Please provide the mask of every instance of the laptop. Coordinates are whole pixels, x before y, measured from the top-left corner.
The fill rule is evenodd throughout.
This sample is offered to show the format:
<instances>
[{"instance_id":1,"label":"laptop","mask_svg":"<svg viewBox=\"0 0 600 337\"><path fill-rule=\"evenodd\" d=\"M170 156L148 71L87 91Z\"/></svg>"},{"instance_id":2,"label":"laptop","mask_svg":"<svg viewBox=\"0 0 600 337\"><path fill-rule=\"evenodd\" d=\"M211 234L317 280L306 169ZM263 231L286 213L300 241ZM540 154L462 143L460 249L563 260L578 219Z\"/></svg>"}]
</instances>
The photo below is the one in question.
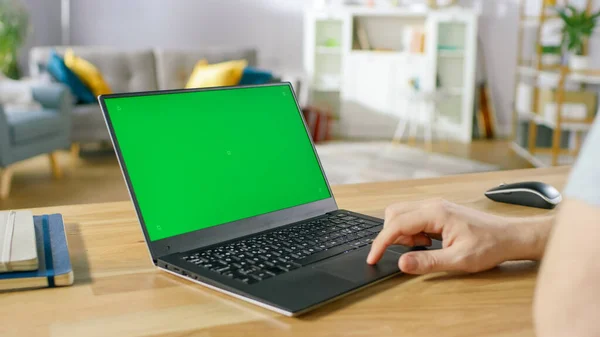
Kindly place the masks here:
<instances>
[{"instance_id":1,"label":"laptop","mask_svg":"<svg viewBox=\"0 0 600 337\"><path fill-rule=\"evenodd\" d=\"M148 92L102 95L99 100L153 263L164 271L287 316L299 315L335 299L399 273L398 262L400 255L412 249L432 249L423 247L391 246L377 265L371 266L365 262L371 243L383 226L381 219L338 208L290 83L266 85ZM437 240L434 248L442 247Z\"/></svg>"}]
</instances>

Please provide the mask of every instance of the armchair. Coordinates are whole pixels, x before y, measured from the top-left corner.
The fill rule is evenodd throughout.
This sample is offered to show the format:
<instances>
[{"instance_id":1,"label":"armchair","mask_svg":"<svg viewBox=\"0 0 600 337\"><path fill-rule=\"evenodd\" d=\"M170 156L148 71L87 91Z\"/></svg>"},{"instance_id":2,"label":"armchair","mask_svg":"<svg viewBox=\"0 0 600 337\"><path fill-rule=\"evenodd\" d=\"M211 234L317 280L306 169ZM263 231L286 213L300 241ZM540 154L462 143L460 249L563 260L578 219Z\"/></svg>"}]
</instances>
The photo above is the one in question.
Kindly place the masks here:
<instances>
[{"instance_id":1,"label":"armchair","mask_svg":"<svg viewBox=\"0 0 600 337\"><path fill-rule=\"evenodd\" d=\"M69 90L60 84L49 84L42 87L32 87L32 97L42 105L42 109L35 111L16 111L6 112L0 104L0 199L5 199L9 196L12 174L11 164L42 154L48 154L53 175L57 179L62 178L62 171L57 161L56 150L68 148L70 144L71 114L72 99Z\"/></svg>"}]
</instances>

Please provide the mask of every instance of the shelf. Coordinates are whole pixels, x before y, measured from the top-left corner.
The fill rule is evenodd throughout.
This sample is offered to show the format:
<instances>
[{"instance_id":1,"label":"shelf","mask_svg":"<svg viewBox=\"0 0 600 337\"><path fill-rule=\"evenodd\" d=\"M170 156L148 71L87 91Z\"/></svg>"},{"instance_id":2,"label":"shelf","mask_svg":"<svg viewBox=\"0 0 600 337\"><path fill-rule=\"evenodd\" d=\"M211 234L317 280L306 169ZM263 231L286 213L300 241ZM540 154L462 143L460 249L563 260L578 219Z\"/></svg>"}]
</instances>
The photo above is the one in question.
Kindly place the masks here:
<instances>
[{"instance_id":1,"label":"shelf","mask_svg":"<svg viewBox=\"0 0 600 337\"><path fill-rule=\"evenodd\" d=\"M449 89L449 94L454 95L462 95L463 91L464 88L460 87L454 87Z\"/></svg>"},{"instance_id":2,"label":"shelf","mask_svg":"<svg viewBox=\"0 0 600 337\"><path fill-rule=\"evenodd\" d=\"M600 84L600 73L596 71L590 72L577 72L573 71L566 77L567 81L576 82L587 84ZM546 69L538 70L534 67L524 66L518 66L518 74L526 76L536 76L540 75L551 76L560 76L559 69L553 70Z\"/></svg>"},{"instance_id":3,"label":"shelf","mask_svg":"<svg viewBox=\"0 0 600 337\"><path fill-rule=\"evenodd\" d=\"M348 6L343 9L346 9L348 13L354 16L385 16L398 17L417 18L421 18L425 19L430 11L431 10L426 9L422 10L409 10L402 8L396 8L392 7L386 8L376 8L378 7L371 8L362 6L358 6L355 8Z\"/></svg>"},{"instance_id":4,"label":"shelf","mask_svg":"<svg viewBox=\"0 0 600 337\"><path fill-rule=\"evenodd\" d=\"M318 84L313 84L312 88L314 91L325 92L338 92L341 90L340 89L339 85L332 85L320 84L316 83Z\"/></svg>"},{"instance_id":5,"label":"shelf","mask_svg":"<svg viewBox=\"0 0 600 337\"><path fill-rule=\"evenodd\" d=\"M550 149L545 149L544 153L535 153L535 155L531 154L528 149L523 147L519 144L515 142L511 142L511 147L516 154L522 158L526 160L535 167L539 168L552 166L552 155L548 153ZM558 165L572 165L575 161L576 157L572 155L566 155L562 154L558 156Z\"/></svg>"},{"instance_id":6,"label":"shelf","mask_svg":"<svg viewBox=\"0 0 600 337\"><path fill-rule=\"evenodd\" d=\"M515 142L511 142L511 147L515 153L521 157L526 160L532 165L537 168L550 166L543 161L537 158L530 153L527 149L523 147L519 144Z\"/></svg>"},{"instance_id":7,"label":"shelf","mask_svg":"<svg viewBox=\"0 0 600 337\"><path fill-rule=\"evenodd\" d=\"M438 57L447 58L459 58L464 57L464 51L462 50L438 50Z\"/></svg>"},{"instance_id":8,"label":"shelf","mask_svg":"<svg viewBox=\"0 0 600 337\"><path fill-rule=\"evenodd\" d=\"M570 131L588 131L592 126L593 119L588 119L581 121L576 121L564 119L561 123L561 130ZM556 124L555 120L550 120L544 116L541 116L532 112L527 113L519 112L518 116L521 121L533 121L537 124L546 126L555 130Z\"/></svg>"},{"instance_id":9,"label":"shelf","mask_svg":"<svg viewBox=\"0 0 600 337\"><path fill-rule=\"evenodd\" d=\"M541 16L525 16L520 21L522 26L529 27L536 27L540 24L541 20ZM545 18L544 22L552 21L553 20L559 19L561 18L557 15L546 15Z\"/></svg>"},{"instance_id":10,"label":"shelf","mask_svg":"<svg viewBox=\"0 0 600 337\"><path fill-rule=\"evenodd\" d=\"M341 55L341 47L335 47L321 46L317 46L315 50L315 51L317 54L328 55Z\"/></svg>"},{"instance_id":11,"label":"shelf","mask_svg":"<svg viewBox=\"0 0 600 337\"><path fill-rule=\"evenodd\" d=\"M401 51L380 51L370 50L352 49L350 53L352 54L361 55L383 56L396 56L411 55L422 56L426 54L412 53Z\"/></svg>"}]
</instances>

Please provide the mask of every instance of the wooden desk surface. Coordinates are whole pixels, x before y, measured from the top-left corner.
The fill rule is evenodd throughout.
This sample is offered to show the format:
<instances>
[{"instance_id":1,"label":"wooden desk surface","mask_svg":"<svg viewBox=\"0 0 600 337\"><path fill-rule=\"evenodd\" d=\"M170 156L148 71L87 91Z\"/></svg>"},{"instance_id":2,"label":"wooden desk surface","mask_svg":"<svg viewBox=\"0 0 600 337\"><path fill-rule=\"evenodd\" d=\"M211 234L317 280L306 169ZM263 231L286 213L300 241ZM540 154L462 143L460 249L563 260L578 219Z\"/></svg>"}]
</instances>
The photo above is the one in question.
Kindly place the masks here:
<instances>
[{"instance_id":1,"label":"wooden desk surface","mask_svg":"<svg viewBox=\"0 0 600 337\"><path fill-rule=\"evenodd\" d=\"M532 336L531 307L537 264L532 262L507 263L491 271L472 275L452 275L443 273L417 277L404 275L396 277L354 294L298 318L287 318L157 270L151 263L132 205L128 202L111 203L35 209L34 214L59 212L64 215L76 281L73 287L0 293L0 336L246 336L437 336ZM334 191L340 207L381 217L384 209L389 203L439 197L489 212L519 216L544 214L550 211L495 203L482 196L484 191L503 182L527 180L541 180L562 189L569 168L552 168L466 175L434 179L338 186Z\"/></svg>"}]
</instances>

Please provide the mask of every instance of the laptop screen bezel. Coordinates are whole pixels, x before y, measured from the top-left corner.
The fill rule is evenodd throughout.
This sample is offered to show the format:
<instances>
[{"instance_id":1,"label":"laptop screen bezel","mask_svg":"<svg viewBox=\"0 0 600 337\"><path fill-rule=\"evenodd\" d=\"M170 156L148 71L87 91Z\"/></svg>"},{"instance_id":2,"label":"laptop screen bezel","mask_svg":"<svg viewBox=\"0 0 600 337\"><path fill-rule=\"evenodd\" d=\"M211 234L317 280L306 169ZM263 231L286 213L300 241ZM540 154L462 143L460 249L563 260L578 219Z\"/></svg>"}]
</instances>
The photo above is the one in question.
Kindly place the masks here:
<instances>
[{"instance_id":1,"label":"laptop screen bezel","mask_svg":"<svg viewBox=\"0 0 600 337\"><path fill-rule=\"evenodd\" d=\"M299 106L294 90L289 82L271 84L189 89L166 90L99 95L98 99L123 175L149 250L153 261L156 264L158 258L174 253L183 252L208 246L282 226L332 212L338 209L334 196L318 155L309 129ZM234 90L274 86L285 86L289 87L309 140L330 194L328 198L243 219L162 239L151 241L144 220L118 141L105 103L105 99L156 95L160 95L221 90ZM203 216L190 209L190 218Z\"/></svg>"}]
</instances>

